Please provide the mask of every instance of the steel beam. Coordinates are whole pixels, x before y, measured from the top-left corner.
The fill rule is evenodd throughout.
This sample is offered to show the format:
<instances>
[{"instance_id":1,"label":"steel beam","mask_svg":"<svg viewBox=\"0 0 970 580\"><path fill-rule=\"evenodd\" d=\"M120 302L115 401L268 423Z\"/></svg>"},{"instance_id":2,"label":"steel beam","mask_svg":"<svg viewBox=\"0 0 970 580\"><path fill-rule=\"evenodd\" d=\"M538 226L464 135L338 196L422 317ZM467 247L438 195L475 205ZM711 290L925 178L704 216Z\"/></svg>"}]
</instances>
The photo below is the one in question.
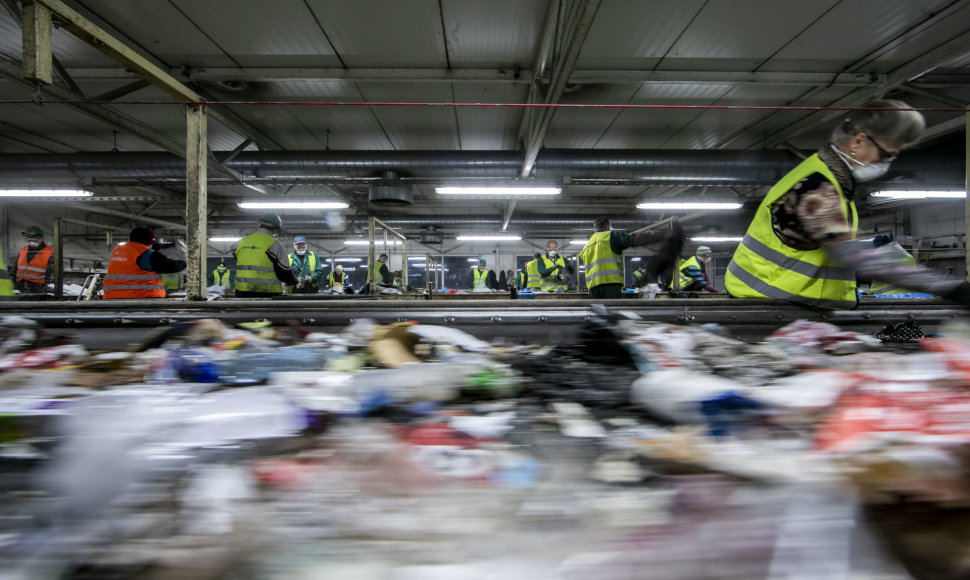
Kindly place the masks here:
<instances>
[{"instance_id":1,"label":"steel beam","mask_svg":"<svg viewBox=\"0 0 970 580\"><path fill-rule=\"evenodd\" d=\"M60 0L26 0L25 9L31 4L43 5L53 14L57 16L63 27L80 38L135 72L168 94L180 100L191 102L200 102L200 96L166 72L78 13Z\"/></svg>"},{"instance_id":2,"label":"steel beam","mask_svg":"<svg viewBox=\"0 0 970 580\"><path fill-rule=\"evenodd\" d=\"M87 212L117 217L130 220L136 223L143 223L173 229L181 230L187 227L184 225L149 217L143 216L82 203L73 202L65 204L62 206L81 210Z\"/></svg>"},{"instance_id":3,"label":"steel beam","mask_svg":"<svg viewBox=\"0 0 970 580\"><path fill-rule=\"evenodd\" d=\"M558 103L568 82L597 13L601 0L577 0L578 4L575 22L569 32L568 40L564 43L560 57L554 60L550 83L542 102L550 104ZM550 107L538 110L534 126L524 140L524 160L519 176L524 177L530 175L545 135L555 113Z\"/></svg>"},{"instance_id":4,"label":"steel beam","mask_svg":"<svg viewBox=\"0 0 970 580\"><path fill-rule=\"evenodd\" d=\"M33 83L40 83L50 86L53 82L53 71L51 43L52 14L50 9L43 5L28 1L23 4L22 23L23 77Z\"/></svg>"},{"instance_id":5,"label":"steel beam","mask_svg":"<svg viewBox=\"0 0 970 580\"><path fill-rule=\"evenodd\" d=\"M507 231L514 211L517 204L517 200L512 200L508 202L502 221L501 231Z\"/></svg>"},{"instance_id":6,"label":"steel beam","mask_svg":"<svg viewBox=\"0 0 970 580\"><path fill-rule=\"evenodd\" d=\"M914 86L909 83L903 83L897 89L930 99L936 102L955 108L963 108L966 104L960 99L942 94L938 92Z\"/></svg>"},{"instance_id":7,"label":"steel beam","mask_svg":"<svg viewBox=\"0 0 970 580\"><path fill-rule=\"evenodd\" d=\"M58 217L53 217L54 267L53 275L54 279L54 294L56 298L61 298L63 294L64 268L63 235L62 218Z\"/></svg>"},{"instance_id":8,"label":"steel beam","mask_svg":"<svg viewBox=\"0 0 970 580\"><path fill-rule=\"evenodd\" d=\"M534 78L541 82L549 82L548 73L538 63L534 69L442 69L430 68L398 69L376 68L218 68L192 69L183 77L188 81L223 82L227 81L250 82L313 80L317 81L388 82L463 82L486 83L520 83L524 79ZM620 70L574 70L569 77L568 83L623 84L639 83L686 84L750 84L798 86L837 86L858 87L886 83L886 74L805 72L791 73L771 72L666 70L662 71ZM116 78L120 76L106 70L86 68L73 73L75 77ZM540 46L539 60L549 53Z\"/></svg>"},{"instance_id":9,"label":"steel beam","mask_svg":"<svg viewBox=\"0 0 970 580\"><path fill-rule=\"evenodd\" d=\"M970 283L970 249L968 241L970 238L970 106L968 106L967 111L964 115L965 127L965 164L966 169L965 186L965 190L968 194L965 204L965 223L964 246L966 274L966 280Z\"/></svg>"},{"instance_id":10,"label":"steel beam","mask_svg":"<svg viewBox=\"0 0 970 580\"><path fill-rule=\"evenodd\" d=\"M206 297L206 251L207 229L207 162L208 156L206 107L201 105L189 105L186 110L187 141L186 158L186 262L186 301L204 301Z\"/></svg>"},{"instance_id":11,"label":"steel beam","mask_svg":"<svg viewBox=\"0 0 970 580\"><path fill-rule=\"evenodd\" d=\"M957 36L890 72L884 85L858 88L847 95L829 104L828 107L857 107L885 93L952 61L957 58L970 53L970 30ZM830 121L843 113L837 110L815 112L775 133L762 140L767 146L772 147L791 139Z\"/></svg>"},{"instance_id":12,"label":"steel beam","mask_svg":"<svg viewBox=\"0 0 970 580\"><path fill-rule=\"evenodd\" d=\"M141 79L122 86L91 97L89 100L93 102L107 102L115 100L142 89L150 85L149 81Z\"/></svg>"}]
</instances>

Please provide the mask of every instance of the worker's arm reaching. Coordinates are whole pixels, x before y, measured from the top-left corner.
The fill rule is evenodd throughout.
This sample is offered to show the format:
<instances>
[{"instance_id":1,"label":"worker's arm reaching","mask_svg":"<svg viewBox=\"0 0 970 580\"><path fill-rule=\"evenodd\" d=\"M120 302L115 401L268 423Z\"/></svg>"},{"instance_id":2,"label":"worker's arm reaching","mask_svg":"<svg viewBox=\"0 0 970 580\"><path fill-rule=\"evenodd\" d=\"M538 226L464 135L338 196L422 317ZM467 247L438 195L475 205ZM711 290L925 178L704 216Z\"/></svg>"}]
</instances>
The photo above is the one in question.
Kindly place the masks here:
<instances>
[{"instance_id":1,"label":"worker's arm reaching","mask_svg":"<svg viewBox=\"0 0 970 580\"><path fill-rule=\"evenodd\" d=\"M290 285L294 285L298 282L290 267L287 255L281 243L277 240L265 253L272 263L277 279L286 284Z\"/></svg>"},{"instance_id":2,"label":"worker's arm reaching","mask_svg":"<svg viewBox=\"0 0 970 580\"><path fill-rule=\"evenodd\" d=\"M153 271L161 274L176 273L185 270L187 265L185 261L170 259L160 252L150 249L142 253L136 260L138 267L147 271Z\"/></svg>"}]
</instances>

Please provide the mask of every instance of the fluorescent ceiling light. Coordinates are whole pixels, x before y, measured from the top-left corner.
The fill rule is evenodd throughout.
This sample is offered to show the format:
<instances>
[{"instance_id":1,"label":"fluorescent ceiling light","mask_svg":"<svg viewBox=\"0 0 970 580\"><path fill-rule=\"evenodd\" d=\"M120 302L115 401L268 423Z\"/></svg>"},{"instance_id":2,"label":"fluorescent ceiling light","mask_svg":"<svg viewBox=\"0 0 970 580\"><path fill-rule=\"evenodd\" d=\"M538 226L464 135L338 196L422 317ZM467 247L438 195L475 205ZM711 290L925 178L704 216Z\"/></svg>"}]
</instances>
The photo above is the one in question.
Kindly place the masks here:
<instances>
[{"instance_id":1,"label":"fluorescent ceiling light","mask_svg":"<svg viewBox=\"0 0 970 580\"><path fill-rule=\"evenodd\" d=\"M0 189L0 197L25 197L29 198L40 197L90 197L94 193L86 191L73 189L66 189L62 190L54 189L38 189L34 190L14 189Z\"/></svg>"},{"instance_id":2,"label":"fluorescent ceiling light","mask_svg":"<svg viewBox=\"0 0 970 580\"><path fill-rule=\"evenodd\" d=\"M369 245L370 242L368 240L354 239L349 240L345 240L344 243L346 245ZM386 242L380 241L375 241L375 246L390 245L400 245L402 242L399 240L390 240Z\"/></svg>"},{"instance_id":3,"label":"fluorescent ceiling light","mask_svg":"<svg viewBox=\"0 0 970 580\"><path fill-rule=\"evenodd\" d=\"M461 241L518 241L522 239L521 236L515 235L461 235L456 237L456 240Z\"/></svg>"},{"instance_id":4,"label":"fluorescent ceiling light","mask_svg":"<svg viewBox=\"0 0 970 580\"><path fill-rule=\"evenodd\" d=\"M966 191L878 191L871 194L872 197L888 198L893 199L915 199L938 198L966 198Z\"/></svg>"},{"instance_id":5,"label":"fluorescent ceiling light","mask_svg":"<svg viewBox=\"0 0 970 580\"><path fill-rule=\"evenodd\" d=\"M425 261L426 259L425 257L417 256L413 256L408 258L408 261Z\"/></svg>"},{"instance_id":6,"label":"fluorescent ceiling light","mask_svg":"<svg viewBox=\"0 0 970 580\"><path fill-rule=\"evenodd\" d=\"M641 258L639 257L634 257L636 258L631 258L631 262L637 262L641 261Z\"/></svg>"},{"instance_id":7,"label":"fluorescent ceiling light","mask_svg":"<svg viewBox=\"0 0 970 580\"><path fill-rule=\"evenodd\" d=\"M237 203L238 207L244 209L342 209L348 208L349 204L343 202L329 201L302 201L280 202L241 202Z\"/></svg>"},{"instance_id":8,"label":"fluorescent ceiling light","mask_svg":"<svg viewBox=\"0 0 970 580\"><path fill-rule=\"evenodd\" d=\"M738 209L742 207L742 203L726 202L648 202L637 204L637 209L666 210L725 210Z\"/></svg>"},{"instance_id":9,"label":"fluorescent ceiling light","mask_svg":"<svg viewBox=\"0 0 970 580\"><path fill-rule=\"evenodd\" d=\"M505 195L542 196L557 195L561 193L561 187L507 187L473 186L458 187L450 186L435 187L436 193L444 195Z\"/></svg>"},{"instance_id":10,"label":"fluorescent ceiling light","mask_svg":"<svg viewBox=\"0 0 970 580\"><path fill-rule=\"evenodd\" d=\"M358 269L355 267L344 267L346 268L342 268L344 272L350 272L355 271Z\"/></svg>"},{"instance_id":11,"label":"fluorescent ceiling light","mask_svg":"<svg viewBox=\"0 0 970 580\"><path fill-rule=\"evenodd\" d=\"M238 241L243 238L237 236L235 237L228 236L224 237L212 237L208 238L208 241L213 242L234 242Z\"/></svg>"},{"instance_id":12,"label":"fluorescent ceiling light","mask_svg":"<svg viewBox=\"0 0 970 580\"><path fill-rule=\"evenodd\" d=\"M744 239L741 237L717 237L700 236L696 237L691 237L690 240L700 242L740 242Z\"/></svg>"},{"instance_id":13,"label":"fluorescent ceiling light","mask_svg":"<svg viewBox=\"0 0 970 580\"><path fill-rule=\"evenodd\" d=\"M333 261L338 262L346 262L350 263L357 262L362 262L362 258L337 258Z\"/></svg>"},{"instance_id":14,"label":"fluorescent ceiling light","mask_svg":"<svg viewBox=\"0 0 970 580\"><path fill-rule=\"evenodd\" d=\"M588 241L589 240L582 239L579 239L575 240L570 240L569 244L574 245L581 245L579 244L585 245Z\"/></svg>"},{"instance_id":15,"label":"fluorescent ceiling light","mask_svg":"<svg viewBox=\"0 0 970 580\"><path fill-rule=\"evenodd\" d=\"M480 259L478 258L468 258L467 261L469 262L478 263Z\"/></svg>"}]
</instances>

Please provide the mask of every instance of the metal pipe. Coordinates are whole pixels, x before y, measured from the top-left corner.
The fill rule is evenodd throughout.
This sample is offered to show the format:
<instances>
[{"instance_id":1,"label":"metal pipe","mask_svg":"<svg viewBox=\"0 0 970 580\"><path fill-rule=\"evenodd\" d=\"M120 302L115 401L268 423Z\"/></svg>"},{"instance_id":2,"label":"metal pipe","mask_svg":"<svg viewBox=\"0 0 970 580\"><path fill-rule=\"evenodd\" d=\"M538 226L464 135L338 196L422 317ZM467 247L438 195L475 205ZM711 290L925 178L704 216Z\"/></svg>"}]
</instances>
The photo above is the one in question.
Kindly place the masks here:
<instances>
[{"instance_id":1,"label":"metal pipe","mask_svg":"<svg viewBox=\"0 0 970 580\"><path fill-rule=\"evenodd\" d=\"M612 180L642 183L772 185L800 161L792 153L782 150L594 150L544 149L537 156L534 174L536 180L556 182L587 179ZM522 163L522 153L518 151L244 151L225 165L251 180L332 179L336 181L379 179L384 172L393 171L407 178L442 180L450 178L516 179ZM0 154L0 176L11 178L44 175L51 178L81 179L90 178L106 183L126 179L178 181L185 178L185 160L163 152L103 152L64 154ZM907 184L964 186L964 159L958 152L945 153L914 151L900 158L886 178L896 184Z\"/></svg>"}]
</instances>

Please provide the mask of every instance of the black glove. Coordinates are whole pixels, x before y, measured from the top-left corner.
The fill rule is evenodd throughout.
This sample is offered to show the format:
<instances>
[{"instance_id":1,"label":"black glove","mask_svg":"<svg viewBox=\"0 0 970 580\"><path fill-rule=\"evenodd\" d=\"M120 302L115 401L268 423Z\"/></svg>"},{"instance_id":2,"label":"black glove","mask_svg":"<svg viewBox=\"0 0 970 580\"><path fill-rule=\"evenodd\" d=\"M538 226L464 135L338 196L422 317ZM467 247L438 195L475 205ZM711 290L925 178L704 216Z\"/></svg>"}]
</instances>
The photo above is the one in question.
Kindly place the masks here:
<instances>
[{"instance_id":1,"label":"black glove","mask_svg":"<svg viewBox=\"0 0 970 580\"><path fill-rule=\"evenodd\" d=\"M152 249L157 251L175 246L175 242L157 242L153 244Z\"/></svg>"},{"instance_id":2,"label":"black glove","mask_svg":"<svg viewBox=\"0 0 970 580\"><path fill-rule=\"evenodd\" d=\"M965 282L961 282L952 290L943 297L958 303L966 307L970 307L970 284Z\"/></svg>"}]
</instances>

